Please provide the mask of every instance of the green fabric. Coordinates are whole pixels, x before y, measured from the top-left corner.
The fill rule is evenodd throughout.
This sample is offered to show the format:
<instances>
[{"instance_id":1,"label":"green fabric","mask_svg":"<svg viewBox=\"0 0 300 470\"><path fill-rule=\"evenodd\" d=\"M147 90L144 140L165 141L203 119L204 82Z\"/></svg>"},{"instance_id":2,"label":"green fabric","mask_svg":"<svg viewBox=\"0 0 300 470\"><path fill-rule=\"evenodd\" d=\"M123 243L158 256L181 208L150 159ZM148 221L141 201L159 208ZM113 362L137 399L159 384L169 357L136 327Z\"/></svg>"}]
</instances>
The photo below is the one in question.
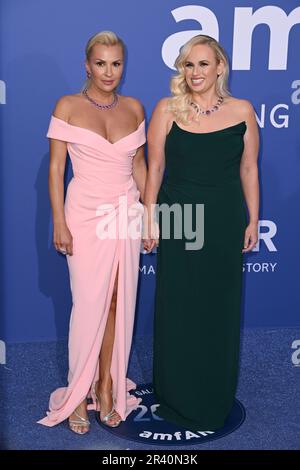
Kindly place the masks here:
<instances>
[{"instance_id":1,"label":"green fabric","mask_svg":"<svg viewBox=\"0 0 300 470\"><path fill-rule=\"evenodd\" d=\"M160 407L156 411L157 415L178 425L184 426L192 430L214 430L222 427L233 405L237 385L240 335L240 320L242 277L242 251L247 220L245 203L240 180L240 162L244 146L243 137L246 130L245 122L210 133L193 133L183 130L174 122L166 141L165 149L167 177L159 192L158 204L193 204L194 215L196 204L204 204L204 245L199 251L186 251L185 246L186 239L178 240L173 237L168 240L162 239L163 222L160 216L160 238L158 250L154 330L154 390ZM171 233L174 228L174 218Z\"/></svg>"}]
</instances>

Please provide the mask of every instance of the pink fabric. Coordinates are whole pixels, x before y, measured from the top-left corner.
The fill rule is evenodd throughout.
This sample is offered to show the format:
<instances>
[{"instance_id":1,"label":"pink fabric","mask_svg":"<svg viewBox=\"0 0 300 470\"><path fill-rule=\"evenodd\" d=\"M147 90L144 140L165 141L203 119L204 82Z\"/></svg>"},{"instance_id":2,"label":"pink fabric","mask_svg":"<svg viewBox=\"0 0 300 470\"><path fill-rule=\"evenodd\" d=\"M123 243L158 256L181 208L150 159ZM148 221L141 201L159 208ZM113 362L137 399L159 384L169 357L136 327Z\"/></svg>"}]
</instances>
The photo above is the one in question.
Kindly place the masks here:
<instances>
[{"instance_id":1,"label":"pink fabric","mask_svg":"<svg viewBox=\"0 0 300 470\"><path fill-rule=\"evenodd\" d=\"M86 396L92 396L93 402L88 409L95 409L96 405L93 386L98 379L98 359L110 306L117 267L119 267L115 333L111 370L115 408L123 420L136 408L141 400L127 393L137 386L126 377L129 355L131 347L139 266L140 239L123 238L101 240L97 235L97 225L103 216L96 211L101 204L112 204L115 209L112 218L117 227L130 224L130 214L125 218L119 216L120 212L119 195L128 206L136 202L135 218L141 219L143 207L139 200L139 192L132 176L132 161L137 149L145 143L145 121L136 130L113 144L93 131L70 124L52 115L47 137L67 142L68 151L72 162L74 176L68 186L65 204L66 221L73 237L73 256L67 256L73 304L70 320L69 337L69 363L68 386L56 390L51 394L47 416L37 422L47 426L54 426L67 418Z\"/></svg>"}]
</instances>

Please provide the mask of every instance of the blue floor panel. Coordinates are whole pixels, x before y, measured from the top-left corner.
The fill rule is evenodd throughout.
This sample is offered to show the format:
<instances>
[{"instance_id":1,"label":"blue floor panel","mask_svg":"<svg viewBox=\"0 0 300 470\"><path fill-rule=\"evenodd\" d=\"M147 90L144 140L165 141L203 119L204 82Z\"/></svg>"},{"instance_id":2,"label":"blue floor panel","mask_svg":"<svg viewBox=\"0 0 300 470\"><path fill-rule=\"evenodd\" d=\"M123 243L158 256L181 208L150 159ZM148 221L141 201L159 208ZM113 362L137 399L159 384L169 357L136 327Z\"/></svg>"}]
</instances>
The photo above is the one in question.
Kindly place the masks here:
<instances>
[{"instance_id":1,"label":"blue floor panel","mask_svg":"<svg viewBox=\"0 0 300 470\"><path fill-rule=\"evenodd\" d=\"M292 342L300 338L300 329L245 329L242 335L240 373L237 397L246 410L246 419L238 429L224 437L195 445L187 446L189 450L195 449L200 450L216 449L231 450L251 450L300 449L300 369L292 360ZM76 435L69 430L66 422L52 428L39 425L35 422L44 416L47 406L50 392L56 387L64 386L67 374L67 341L60 341L56 343L32 343L7 345L6 364L0 366L1 384L0 394L1 404L1 447L8 449L75 449L132 450L136 449L153 450L153 446L121 438L107 431L95 421L94 411L90 413L91 429L85 436ZM152 381L152 338L139 336L134 339L128 376L138 384L145 384ZM182 446L162 446L158 444L156 449L183 449Z\"/></svg>"}]
</instances>

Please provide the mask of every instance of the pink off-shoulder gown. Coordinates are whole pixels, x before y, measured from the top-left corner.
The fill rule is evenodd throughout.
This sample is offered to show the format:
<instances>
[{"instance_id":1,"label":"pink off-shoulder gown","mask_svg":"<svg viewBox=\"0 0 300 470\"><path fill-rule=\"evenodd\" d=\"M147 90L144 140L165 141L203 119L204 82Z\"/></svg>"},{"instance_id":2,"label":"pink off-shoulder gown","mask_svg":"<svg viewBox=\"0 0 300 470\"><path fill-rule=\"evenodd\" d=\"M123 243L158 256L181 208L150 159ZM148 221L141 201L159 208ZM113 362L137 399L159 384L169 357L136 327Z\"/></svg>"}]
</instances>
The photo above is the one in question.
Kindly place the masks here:
<instances>
[{"instance_id":1,"label":"pink off-shoulder gown","mask_svg":"<svg viewBox=\"0 0 300 470\"><path fill-rule=\"evenodd\" d=\"M132 162L137 149L145 143L145 122L143 121L135 131L113 143L91 130L70 124L52 115L47 137L67 142L68 152L70 156L74 175L68 186L65 204L66 221L73 238L73 256L67 256L73 304L69 328L69 362L68 385L57 389L51 394L47 416L37 422L47 426L53 426L65 420L87 396L92 398L92 403L88 405L88 409L96 409L96 403L93 387L99 376L98 360L111 302L114 284L118 267L118 283L115 330L111 369L113 386L112 390L115 408L123 420L136 408L141 400L128 393L137 386L126 377L129 355L131 347L138 277L141 234L141 222L143 207L139 200L140 194L132 175ZM134 236L129 236L126 232L131 223L135 227ZM117 236L100 234L114 229ZM103 228L109 218L108 227Z\"/></svg>"}]
</instances>

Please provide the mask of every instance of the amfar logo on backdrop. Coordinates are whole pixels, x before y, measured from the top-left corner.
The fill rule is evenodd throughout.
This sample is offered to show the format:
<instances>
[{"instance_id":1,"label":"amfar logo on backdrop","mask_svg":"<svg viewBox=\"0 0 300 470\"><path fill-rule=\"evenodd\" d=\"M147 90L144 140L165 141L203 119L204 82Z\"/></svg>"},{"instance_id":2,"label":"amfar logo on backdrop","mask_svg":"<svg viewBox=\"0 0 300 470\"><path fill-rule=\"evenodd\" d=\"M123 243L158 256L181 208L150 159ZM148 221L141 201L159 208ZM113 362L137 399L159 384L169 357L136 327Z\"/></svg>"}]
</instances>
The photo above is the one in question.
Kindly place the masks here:
<instances>
[{"instance_id":1,"label":"amfar logo on backdrop","mask_svg":"<svg viewBox=\"0 0 300 470\"><path fill-rule=\"evenodd\" d=\"M279 103L272 107L269 113L269 117L271 125L276 128L288 128L289 122L289 115L285 112L281 111L284 110L289 111L289 106L283 103ZM257 122L260 128L264 128L266 121L266 104L261 104L260 108L260 112L259 116L255 111Z\"/></svg>"},{"instance_id":2,"label":"amfar logo on backdrop","mask_svg":"<svg viewBox=\"0 0 300 470\"><path fill-rule=\"evenodd\" d=\"M293 365L296 366L300 367L300 340L294 340L291 346L292 349L295 349L291 357Z\"/></svg>"},{"instance_id":3,"label":"amfar logo on backdrop","mask_svg":"<svg viewBox=\"0 0 300 470\"><path fill-rule=\"evenodd\" d=\"M234 14L233 44L232 61L232 70L251 70L252 35L254 30L260 24L268 25L270 32L269 53L268 70L287 70L287 64L290 29L295 25L300 23L300 6L294 9L287 15L282 8L275 6L265 6L257 9L254 13L252 7L234 7ZM208 8L197 5L187 5L175 9L171 11L176 23L186 20L196 20L202 28L198 30L181 31L171 35L164 42L162 48L162 59L169 68L174 69L174 63L181 46L195 35L202 33L213 37L219 41L219 25L218 20L214 13Z\"/></svg>"},{"instance_id":4,"label":"amfar logo on backdrop","mask_svg":"<svg viewBox=\"0 0 300 470\"><path fill-rule=\"evenodd\" d=\"M275 223L273 221L269 220L260 220L258 226L258 241L256 245L253 249L254 252L259 251L260 247L260 243L262 240L265 244L269 252L274 252L278 251L272 239L274 238L277 232L277 227Z\"/></svg>"},{"instance_id":5,"label":"amfar logo on backdrop","mask_svg":"<svg viewBox=\"0 0 300 470\"><path fill-rule=\"evenodd\" d=\"M264 128L266 123L266 117L268 114L271 125L276 128L289 128L289 117L288 113L289 109L289 105L283 103L279 103L271 107L271 109L266 108L266 104L262 103L260 106L260 110L259 113L255 111L256 117L257 122L260 128ZM296 106L300 104L300 80L294 80L291 85L292 92L291 96L291 100L292 104Z\"/></svg>"},{"instance_id":6,"label":"amfar logo on backdrop","mask_svg":"<svg viewBox=\"0 0 300 470\"><path fill-rule=\"evenodd\" d=\"M0 80L0 104L6 104L6 85L4 81Z\"/></svg>"},{"instance_id":7,"label":"amfar logo on backdrop","mask_svg":"<svg viewBox=\"0 0 300 470\"><path fill-rule=\"evenodd\" d=\"M300 103L300 80L294 80L292 83L291 88L295 90L292 94L291 96L291 100L294 105L299 105Z\"/></svg>"}]
</instances>

